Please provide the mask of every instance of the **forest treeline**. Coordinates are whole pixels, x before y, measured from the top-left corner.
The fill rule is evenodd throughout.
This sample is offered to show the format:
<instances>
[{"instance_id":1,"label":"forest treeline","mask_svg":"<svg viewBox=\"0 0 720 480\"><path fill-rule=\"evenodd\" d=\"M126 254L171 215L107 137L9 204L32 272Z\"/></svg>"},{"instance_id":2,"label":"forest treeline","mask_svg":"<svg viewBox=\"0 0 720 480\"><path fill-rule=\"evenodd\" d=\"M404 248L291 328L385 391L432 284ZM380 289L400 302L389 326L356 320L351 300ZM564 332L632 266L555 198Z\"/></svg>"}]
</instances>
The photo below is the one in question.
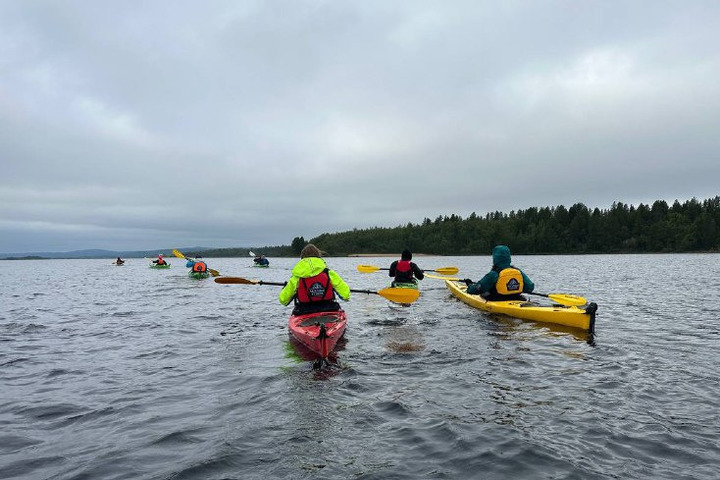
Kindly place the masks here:
<instances>
[{"instance_id":1,"label":"forest treeline","mask_svg":"<svg viewBox=\"0 0 720 480\"><path fill-rule=\"evenodd\" d=\"M650 205L641 204L635 206L616 201L609 209L590 208L579 202L568 208L564 206L531 208L505 213L497 211L480 216L474 213L463 219L459 215L439 216L433 220L426 218L419 224L412 223L392 228L370 228L334 233L325 233L309 240L332 256L368 253L398 253L408 247L414 252L442 255L487 255L495 244L506 244L517 254L650 253L689 252L720 252L720 196L701 201L694 198L681 203L677 200L671 205L661 199ZM307 242L303 237L296 237L290 245L255 249L269 256L296 256ZM210 256L248 256L248 249L218 249L205 253Z\"/></svg>"}]
</instances>

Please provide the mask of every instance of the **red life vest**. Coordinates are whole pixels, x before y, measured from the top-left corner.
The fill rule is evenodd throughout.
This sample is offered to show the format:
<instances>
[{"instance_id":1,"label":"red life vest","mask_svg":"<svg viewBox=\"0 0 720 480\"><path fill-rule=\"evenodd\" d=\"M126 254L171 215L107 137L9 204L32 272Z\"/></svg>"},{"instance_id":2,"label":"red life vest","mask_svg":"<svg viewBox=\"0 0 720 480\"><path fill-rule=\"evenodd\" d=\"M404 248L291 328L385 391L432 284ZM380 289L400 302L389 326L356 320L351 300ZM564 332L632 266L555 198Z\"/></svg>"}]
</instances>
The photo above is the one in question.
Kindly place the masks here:
<instances>
[{"instance_id":1,"label":"red life vest","mask_svg":"<svg viewBox=\"0 0 720 480\"><path fill-rule=\"evenodd\" d=\"M399 260L396 265L395 282L409 282L413 281L413 274L411 265L411 261L407 260Z\"/></svg>"},{"instance_id":2,"label":"red life vest","mask_svg":"<svg viewBox=\"0 0 720 480\"><path fill-rule=\"evenodd\" d=\"M165 259L158 258L157 263L157 265L164 265L167 263L163 260Z\"/></svg>"},{"instance_id":3,"label":"red life vest","mask_svg":"<svg viewBox=\"0 0 720 480\"><path fill-rule=\"evenodd\" d=\"M334 299L334 290L331 284L328 269L324 269L323 271L313 277L303 278L299 279L297 294L297 301L301 303L309 303L325 301L330 301Z\"/></svg>"},{"instance_id":4,"label":"red life vest","mask_svg":"<svg viewBox=\"0 0 720 480\"><path fill-rule=\"evenodd\" d=\"M193 272L205 272L207 271L207 267L205 263L203 262L195 262L192 268Z\"/></svg>"}]
</instances>

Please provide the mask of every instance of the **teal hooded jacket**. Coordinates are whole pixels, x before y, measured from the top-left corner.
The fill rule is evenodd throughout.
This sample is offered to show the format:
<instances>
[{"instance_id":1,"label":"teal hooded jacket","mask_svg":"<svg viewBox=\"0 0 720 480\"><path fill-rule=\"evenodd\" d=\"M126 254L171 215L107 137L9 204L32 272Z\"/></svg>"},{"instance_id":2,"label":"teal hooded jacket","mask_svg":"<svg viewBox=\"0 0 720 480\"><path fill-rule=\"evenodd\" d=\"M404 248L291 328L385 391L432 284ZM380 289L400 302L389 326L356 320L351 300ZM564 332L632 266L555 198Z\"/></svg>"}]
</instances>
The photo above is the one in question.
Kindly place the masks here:
<instances>
[{"instance_id":1,"label":"teal hooded jacket","mask_svg":"<svg viewBox=\"0 0 720 480\"><path fill-rule=\"evenodd\" d=\"M496 286L500 271L508 267L518 268L511 265L511 253L509 247L502 245L497 245L492 249L493 265L492 270L485 275L480 281L469 285L467 289L467 293L472 294L483 294L488 293L497 295ZM528 293L534 291L534 284L525 273L520 270L523 278L523 292Z\"/></svg>"}]
</instances>

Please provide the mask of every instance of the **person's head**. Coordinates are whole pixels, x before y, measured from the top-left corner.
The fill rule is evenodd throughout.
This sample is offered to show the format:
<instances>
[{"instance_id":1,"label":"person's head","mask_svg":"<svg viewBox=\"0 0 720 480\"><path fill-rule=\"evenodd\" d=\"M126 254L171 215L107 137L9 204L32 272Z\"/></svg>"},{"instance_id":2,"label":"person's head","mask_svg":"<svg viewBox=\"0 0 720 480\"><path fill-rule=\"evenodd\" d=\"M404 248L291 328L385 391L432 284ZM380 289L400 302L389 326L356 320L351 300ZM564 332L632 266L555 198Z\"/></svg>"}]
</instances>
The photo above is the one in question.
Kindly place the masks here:
<instances>
[{"instance_id":1,"label":"person's head","mask_svg":"<svg viewBox=\"0 0 720 480\"><path fill-rule=\"evenodd\" d=\"M502 245L497 245L492 249L493 264L498 267L503 268L508 268L511 264L511 253L509 247Z\"/></svg>"},{"instance_id":2,"label":"person's head","mask_svg":"<svg viewBox=\"0 0 720 480\"><path fill-rule=\"evenodd\" d=\"M163 255L162 254L158 254L158 258L162 259L163 257Z\"/></svg>"},{"instance_id":3,"label":"person's head","mask_svg":"<svg viewBox=\"0 0 720 480\"><path fill-rule=\"evenodd\" d=\"M300 258L315 257L321 257L322 252L314 245L309 243L302 250L300 254Z\"/></svg>"},{"instance_id":4,"label":"person's head","mask_svg":"<svg viewBox=\"0 0 720 480\"><path fill-rule=\"evenodd\" d=\"M401 259L404 260L408 260L408 261L412 259L412 254L409 249L404 249L401 254Z\"/></svg>"}]
</instances>

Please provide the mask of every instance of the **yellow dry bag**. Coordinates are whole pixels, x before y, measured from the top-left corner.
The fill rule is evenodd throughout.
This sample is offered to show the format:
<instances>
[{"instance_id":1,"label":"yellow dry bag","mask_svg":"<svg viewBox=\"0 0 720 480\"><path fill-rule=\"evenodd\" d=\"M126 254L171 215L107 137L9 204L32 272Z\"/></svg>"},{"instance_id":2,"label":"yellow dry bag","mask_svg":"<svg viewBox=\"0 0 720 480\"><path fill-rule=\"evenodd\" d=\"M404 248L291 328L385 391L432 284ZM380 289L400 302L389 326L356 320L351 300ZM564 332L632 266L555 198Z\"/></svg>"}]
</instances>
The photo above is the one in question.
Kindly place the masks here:
<instances>
[{"instance_id":1,"label":"yellow dry bag","mask_svg":"<svg viewBox=\"0 0 720 480\"><path fill-rule=\"evenodd\" d=\"M496 283L496 289L499 295L512 295L521 293L523 290L523 279L522 274L518 269L512 268L506 268L499 272L498 279Z\"/></svg>"}]
</instances>

